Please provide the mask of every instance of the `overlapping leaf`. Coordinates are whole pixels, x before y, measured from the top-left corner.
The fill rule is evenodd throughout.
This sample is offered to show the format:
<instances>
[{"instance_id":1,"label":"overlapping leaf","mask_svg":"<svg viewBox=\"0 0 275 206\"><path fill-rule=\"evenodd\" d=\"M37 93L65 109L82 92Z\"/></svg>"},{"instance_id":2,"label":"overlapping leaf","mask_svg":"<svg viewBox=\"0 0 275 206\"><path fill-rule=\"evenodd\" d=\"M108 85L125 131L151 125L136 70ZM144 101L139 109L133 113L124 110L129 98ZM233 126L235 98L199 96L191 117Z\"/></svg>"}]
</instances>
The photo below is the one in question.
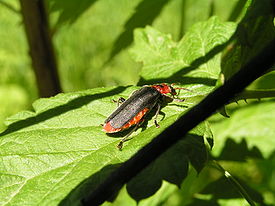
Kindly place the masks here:
<instances>
[{"instance_id":1,"label":"overlapping leaf","mask_svg":"<svg viewBox=\"0 0 275 206\"><path fill-rule=\"evenodd\" d=\"M244 106L230 116L230 118L219 122L213 123L212 126L214 133L217 137L215 143L216 147L215 148L214 153L217 157L221 155L221 158L229 158L229 160L244 160L250 157L269 157L274 151L274 146L275 142L274 140L275 128L274 130L275 118L274 101L266 101ZM232 153L233 150L236 151L236 155L238 158ZM229 139L226 141L227 138L231 138Z\"/></svg>"},{"instance_id":2,"label":"overlapping leaf","mask_svg":"<svg viewBox=\"0 0 275 206\"><path fill-rule=\"evenodd\" d=\"M78 185L88 177L93 184L86 190L93 188L103 180L100 178L114 169L111 165L116 165L123 162L136 152L142 146L147 143L175 120L179 114L178 111L183 111L187 108L175 105L167 106L163 111L166 117L160 122L161 128L157 130L151 120L147 124L147 129L143 132L138 131L134 134L135 138L124 146L123 152L116 148L119 138L107 136L102 130L100 125L112 111L117 106L111 101L121 96L128 96L135 88L116 88L112 89L94 89L89 91L67 94L62 94L52 98L39 100L34 103L35 112L22 112L9 119L9 126L7 130L1 134L0 144L1 148L0 156L1 186L0 200L2 205L56 205L64 198ZM81 197L72 193L72 196L69 195L65 201L79 201Z\"/></svg>"},{"instance_id":3,"label":"overlapping leaf","mask_svg":"<svg viewBox=\"0 0 275 206\"><path fill-rule=\"evenodd\" d=\"M221 64L222 68L222 72L224 76L225 80L229 79L232 75L236 73L239 69L253 57L259 53L271 40L275 38L275 29L273 20L274 18L274 12L272 8L274 6L274 2L271 0L265 0L261 1L255 0L251 2L250 9L239 24L236 32L235 41L228 47Z\"/></svg>"},{"instance_id":4,"label":"overlapping leaf","mask_svg":"<svg viewBox=\"0 0 275 206\"><path fill-rule=\"evenodd\" d=\"M179 82L187 88L197 87L196 91L203 93L208 93L215 85L219 74L221 70L220 65L220 51L225 47L226 43L234 32L236 27L235 23L223 23L216 17L212 17L208 21L195 24L186 34L181 41L177 43L173 41L170 35L164 34L150 27L143 29L135 30L135 44L132 50L132 52L136 60L142 62L143 66L141 74L141 79L140 84L162 82Z\"/></svg>"},{"instance_id":5,"label":"overlapping leaf","mask_svg":"<svg viewBox=\"0 0 275 206\"><path fill-rule=\"evenodd\" d=\"M60 203L66 205L76 205L91 189L96 187L107 175L163 130L171 124L189 107L192 102L170 103L161 110L163 115L159 115L160 128L156 129L149 116L143 127L136 131L133 135L134 139L126 143L122 152L116 148L119 136L108 136L101 131L101 124L116 107L112 100L122 96L126 98L138 87L119 87L117 88L100 88L81 92L62 94L52 98L39 100L34 103L35 112L23 112L14 116L7 121L9 125L7 130L1 134L0 143L0 171L1 175L0 200L2 205L56 205ZM219 54L209 61L205 56L212 48L226 41L234 30L234 25L230 23L223 23L212 17L209 21L201 23L193 27L190 33L177 45L166 36L150 28L136 34L137 45L142 45L149 47L136 53L138 59L146 63L142 73L142 78L155 79L171 77L170 81L176 81L178 72L185 71L182 66L189 67L188 78L211 78L215 81L219 72ZM159 188L163 179L175 184L180 185L187 174L187 164L189 160L198 171L203 167L207 157L203 138L211 138L208 127L203 124L190 133L191 137L181 144L177 145L155 162L152 167L159 168L151 180L153 184L145 190L136 190L129 183L128 190L137 201L156 192ZM153 42L153 49L140 38L141 33L146 36ZM190 67L196 59L201 59L196 70L194 65ZM152 171L144 171L139 178L143 179ZM201 84L204 92L213 87ZM175 170L164 169L164 164L169 164ZM179 150L184 151L184 155L180 156ZM186 93L181 93L180 97L185 97ZM182 162L173 164L171 160ZM212 33L214 37L210 38Z\"/></svg>"}]
</instances>

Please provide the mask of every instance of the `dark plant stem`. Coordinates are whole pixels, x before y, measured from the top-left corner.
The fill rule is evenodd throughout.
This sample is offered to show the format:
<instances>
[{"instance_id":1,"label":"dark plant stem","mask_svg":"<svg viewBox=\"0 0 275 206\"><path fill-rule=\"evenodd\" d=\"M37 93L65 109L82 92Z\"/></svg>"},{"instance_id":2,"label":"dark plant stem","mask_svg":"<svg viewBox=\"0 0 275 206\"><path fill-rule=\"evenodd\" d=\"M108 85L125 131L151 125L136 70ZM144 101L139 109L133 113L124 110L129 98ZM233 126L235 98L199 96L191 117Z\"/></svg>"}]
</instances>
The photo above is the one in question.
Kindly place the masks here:
<instances>
[{"instance_id":1,"label":"dark plant stem","mask_svg":"<svg viewBox=\"0 0 275 206\"><path fill-rule=\"evenodd\" d=\"M32 60L32 64L36 78L37 83L40 97L49 97L61 92L61 88L60 84L57 70L57 66L52 40L50 36L49 27L45 6L43 0L20 0L21 10L23 18L25 29L26 34L29 46L30 54Z\"/></svg>"},{"instance_id":2,"label":"dark plant stem","mask_svg":"<svg viewBox=\"0 0 275 206\"><path fill-rule=\"evenodd\" d=\"M180 140L184 138L187 133L201 122L203 121L220 108L237 94L241 92L243 89L260 76L274 64L275 60L275 38L255 57L244 66L231 78L223 85L210 94L197 105L192 108L182 116L178 120L165 130L128 160L119 168L115 171L101 184L86 198L82 201L84 205L100 205L119 190L126 183L135 176L169 148Z\"/></svg>"}]
</instances>

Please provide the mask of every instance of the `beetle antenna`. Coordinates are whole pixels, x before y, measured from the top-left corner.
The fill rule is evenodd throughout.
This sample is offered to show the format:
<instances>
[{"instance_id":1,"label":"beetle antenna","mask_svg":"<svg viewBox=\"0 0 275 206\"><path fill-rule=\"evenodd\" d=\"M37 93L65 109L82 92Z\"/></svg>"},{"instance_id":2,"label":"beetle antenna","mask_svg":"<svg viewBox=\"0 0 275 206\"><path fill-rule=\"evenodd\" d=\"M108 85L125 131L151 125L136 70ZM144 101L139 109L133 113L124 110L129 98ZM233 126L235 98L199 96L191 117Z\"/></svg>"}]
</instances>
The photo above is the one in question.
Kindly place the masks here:
<instances>
[{"instance_id":1,"label":"beetle antenna","mask_svg":"<svg viewBox=\"0 0 275 206\"><path fill-rule=\"evenodd\" d=\"M186 90L192 92L194 92L192 90L185 88L173 88L176 90Z\"/></svg>"},{"instance_id":2,"label":"beetle antenna","mask_svg":"<svg viewBox=\"0 0 275 206\"><path fill-rule=\"evenodd\" d=\"M136 124L134 128L123 138L121 139L117 146L118 149L121 150L122 150L123 144L125 142L133 138L134 137L129 138L130 135L135 131L136 131L136 130L140 124Z\"/></svg>"}]
</instances>

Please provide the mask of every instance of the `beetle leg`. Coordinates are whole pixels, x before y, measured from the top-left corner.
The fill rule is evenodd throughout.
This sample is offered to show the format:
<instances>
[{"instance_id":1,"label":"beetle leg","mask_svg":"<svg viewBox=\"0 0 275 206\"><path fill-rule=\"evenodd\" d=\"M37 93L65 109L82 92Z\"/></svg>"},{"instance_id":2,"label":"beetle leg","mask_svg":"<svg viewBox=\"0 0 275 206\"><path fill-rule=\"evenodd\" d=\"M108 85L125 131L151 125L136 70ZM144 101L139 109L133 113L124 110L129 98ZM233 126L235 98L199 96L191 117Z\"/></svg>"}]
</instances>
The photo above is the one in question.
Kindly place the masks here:
<instances>
[{"instance_id":1,"label":"beetle leg","mask_svg":"<svg viewBox=\"0 0 275 206\"><path fill-rule=\"evenodd\" d=\"M122 97L120 97L118 101L119 103L123 103L126 99Z\"/></svg>"},{"instance_id":2,"label":"beetle leg","mask_svg":"<svg viewBox=\"0 0 275 206\"><path fill-rule=\"evenodd\" d=\"M186 100L184 99L173 98L174 101L179 102L184 102Z\"/></svg>"},{"instance_id":3,"label":"beetle leg","mask_svg":"<svg viewBox=\"0 0 275 206\"><path fill-rule=\"evenodd\" d=\"M159 128L160 127L158 123L157 122L157 118L160 111L161 106L160 103L157 103L157 109L154 119L154 123L157 128Z\"/></svg>"},{"instance_id":4,"label":"beetle leg","mask_svg":"<svg viewBox=\"0 0 275 206\"><path fill-rule=\"evenodd\" d=\"M121 97L117 100L113 100L115 99L111 100L115 103L117 103L118 108L120 105L121 104L126 101L126 99L122 97Z\"/></svg>"},{"instance_id":5,"label":"beetle leg","mask_svg":"<svg viewBox=\"0 0 275 206\"><path fill-rule=\"evenodd\" d=\"M194 92L192 90L185 88L174 88L174 90L179 90L177 94L176 95L172 95L172 99L178 102L183 102L186 100L184 99L175 98L175 96L178 97L180 93L181 90L185 90L190 92Z\"/></svg>"},{"instance_id":6,"label":"beetle leg","mask_svg":"<svg viewBox=\"0 0 275 206\"><path fill-rule=\"evenodd\" d=\"M129 138L129 136L137 129L140 124L141 123L137 124L136 124L132 130L123 138L121 139L117 146L118 149L121 150L123 146L123 143L133 138Z\"/></svg>"}]
</instances>

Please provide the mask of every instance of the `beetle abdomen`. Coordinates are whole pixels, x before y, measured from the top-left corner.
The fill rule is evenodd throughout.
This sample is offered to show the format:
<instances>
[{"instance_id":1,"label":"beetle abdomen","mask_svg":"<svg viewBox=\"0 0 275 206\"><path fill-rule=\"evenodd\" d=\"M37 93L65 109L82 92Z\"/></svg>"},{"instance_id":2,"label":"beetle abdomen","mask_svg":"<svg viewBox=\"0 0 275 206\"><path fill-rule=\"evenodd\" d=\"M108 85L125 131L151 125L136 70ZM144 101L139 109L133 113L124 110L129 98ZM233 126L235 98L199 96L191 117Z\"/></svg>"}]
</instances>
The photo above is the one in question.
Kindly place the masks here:
<instances>
[{"instance_id":1,"label":"beetle abdomen","mask_svg":"<svg viewBox=\"0 0 275 206\"><path fill-rule=\"evenodd\" d=\"M138 124L146 113L150 111L148 110L150 109L146 108L145 109L139 112L135 117L120 128L116 128L112 127L111 122L106 123L103 128L104 131L108 133L113 133L118 132L122 130L126 129L132 126L133 125Z\"/></svg>"},{"instance_id":2,"label":"beetle abdomen","mask_svg":"<svg viewBox=\"0 0 275 206\"><path fill-rule=\"evenodd\" d=\"M135 92L121 105L107 118L105 122L104 129L107 132L116 132L122 130L131 126L138 123L146 113L150 111L155 105L159 98L163 95L154 88L150 87L143 87ZM113 130L111 131L108 130Z\"/></svg>"}]
</instances>

